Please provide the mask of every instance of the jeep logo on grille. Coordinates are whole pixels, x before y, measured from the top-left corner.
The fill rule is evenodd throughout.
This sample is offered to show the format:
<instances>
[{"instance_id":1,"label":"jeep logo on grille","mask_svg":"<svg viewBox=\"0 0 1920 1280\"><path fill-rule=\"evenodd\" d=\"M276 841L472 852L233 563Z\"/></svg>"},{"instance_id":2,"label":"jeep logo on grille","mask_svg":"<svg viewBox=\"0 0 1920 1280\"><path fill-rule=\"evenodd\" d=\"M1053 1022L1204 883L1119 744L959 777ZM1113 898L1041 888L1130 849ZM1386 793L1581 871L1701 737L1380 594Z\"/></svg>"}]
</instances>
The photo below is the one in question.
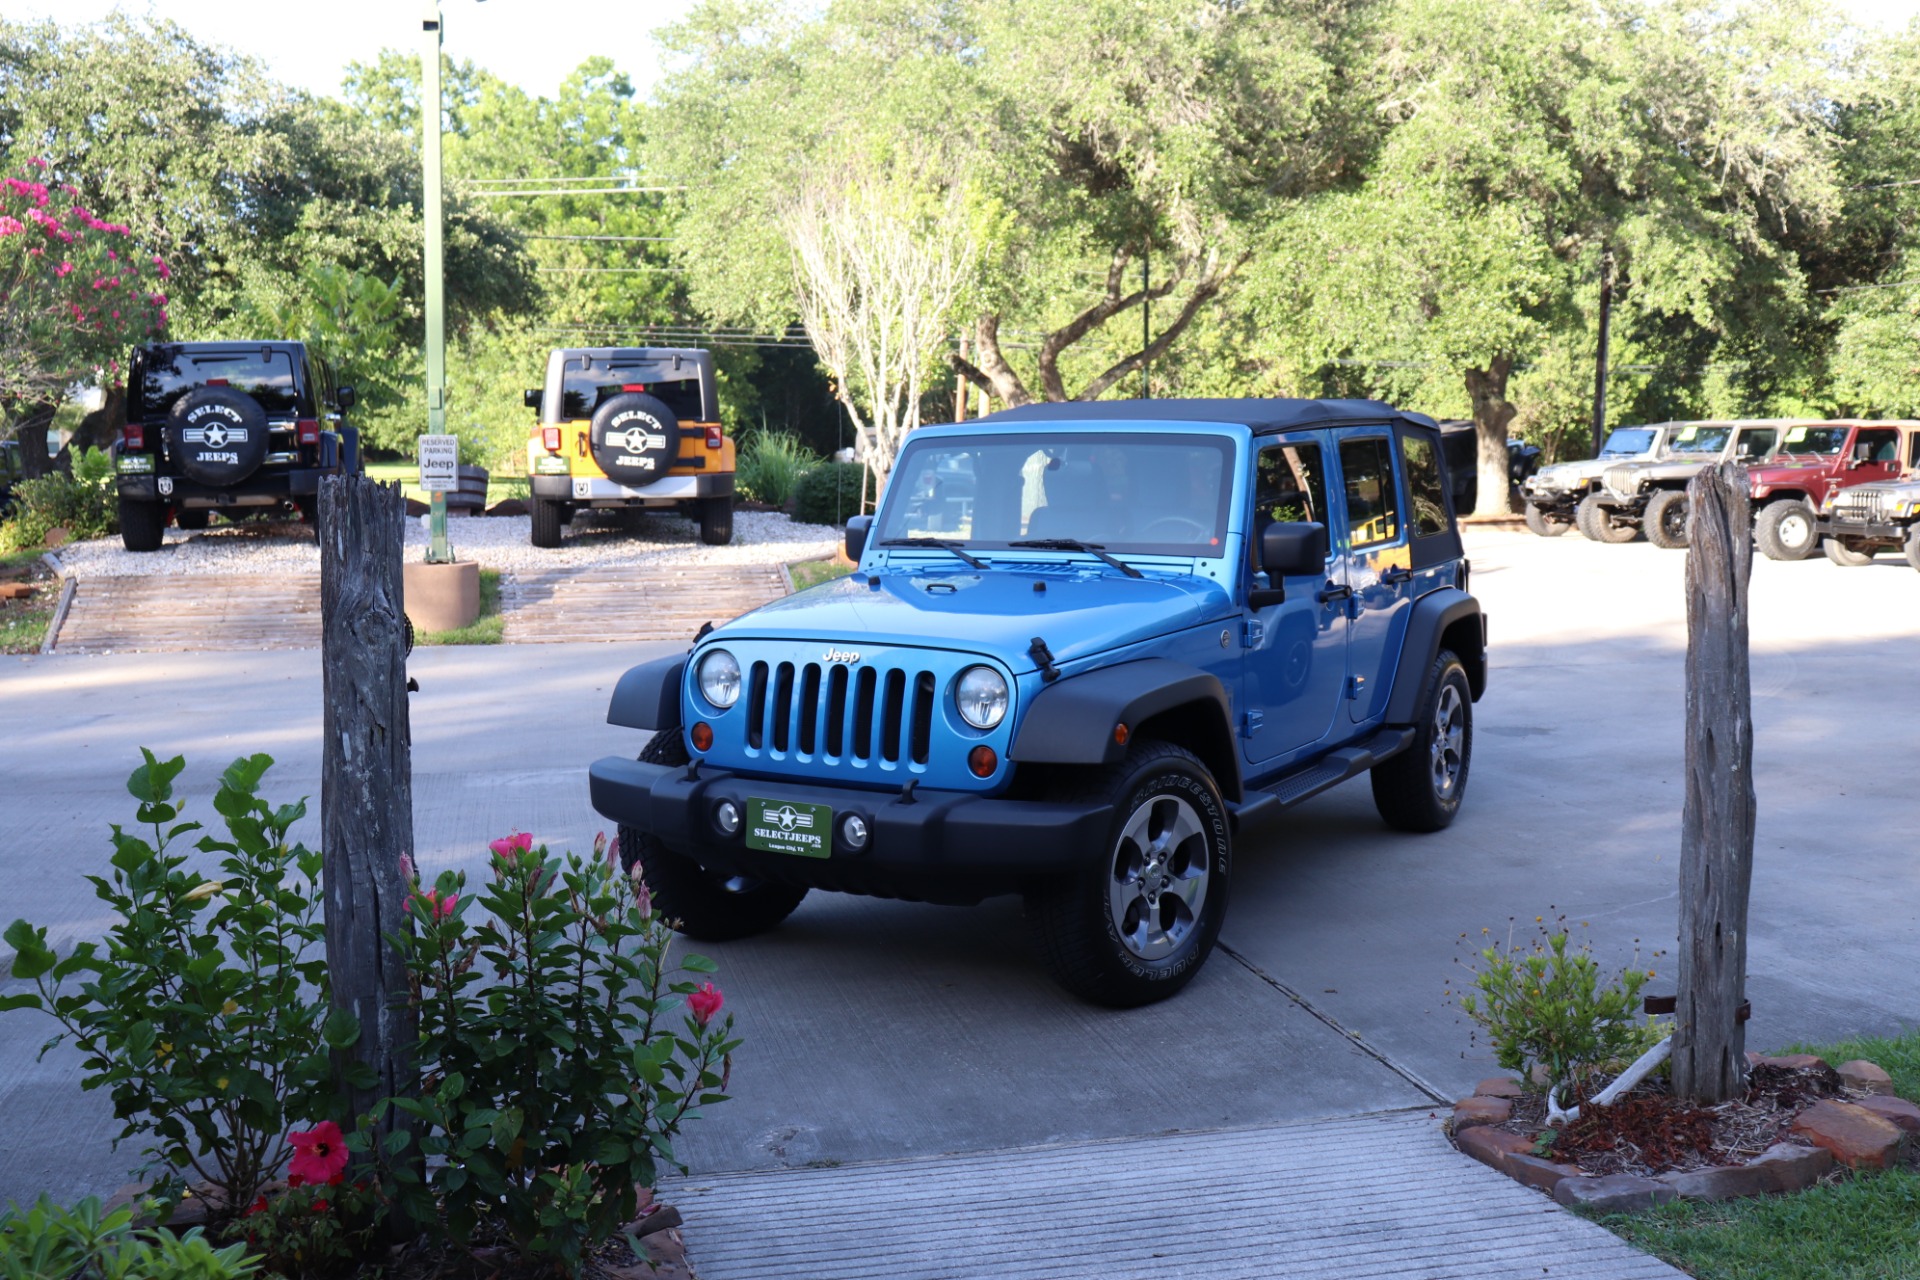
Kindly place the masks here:
<instances>
[{"instance_id":1,"label":"jeep logo on grille","mask_svg":"<svg viewBox=\"0 0 1920 1280\"><path fill-rule=\"evenodd\" d=\"M827 663L840 662L851 664L857 663L862 659L859 651L845 651L830 647L822 654L822 661Z\"/></svg>"}]
</instances>

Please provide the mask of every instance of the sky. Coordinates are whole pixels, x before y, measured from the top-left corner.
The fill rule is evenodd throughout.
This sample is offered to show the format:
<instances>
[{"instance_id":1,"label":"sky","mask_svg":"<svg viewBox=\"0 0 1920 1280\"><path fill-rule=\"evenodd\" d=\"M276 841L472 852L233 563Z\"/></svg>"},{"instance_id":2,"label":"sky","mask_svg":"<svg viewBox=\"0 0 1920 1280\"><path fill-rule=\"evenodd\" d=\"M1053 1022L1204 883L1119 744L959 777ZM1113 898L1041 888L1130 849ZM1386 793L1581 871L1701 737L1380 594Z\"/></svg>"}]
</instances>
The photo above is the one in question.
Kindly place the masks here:
<instances>
[{"instance_id":1,"label":"sky","mask_svg":"<svg viewBox=\"0 0 1920 1280\"><path fill-rule=\"evenodd\" d=\"M336 94L347 63L369 59L383 47L419 50L422 18L434 0L331 0L316 4L275 4L252 0L0 0L0 13L15 20L53 18L66 25L95 20L118 8L137 15L150 13L177 21L204 42L224 45L263 59L277 79L317 94ZM659 72L652 32L690 12L694 0L441 0L446 50L453 59L473 61L531 93L550 97L567 74L589 55L605 54L630 75L644 96ZM1861 25L1902 26L1920 11L1920 0L1838 0L1842 7Z\"/></svg>"}]
</instances>

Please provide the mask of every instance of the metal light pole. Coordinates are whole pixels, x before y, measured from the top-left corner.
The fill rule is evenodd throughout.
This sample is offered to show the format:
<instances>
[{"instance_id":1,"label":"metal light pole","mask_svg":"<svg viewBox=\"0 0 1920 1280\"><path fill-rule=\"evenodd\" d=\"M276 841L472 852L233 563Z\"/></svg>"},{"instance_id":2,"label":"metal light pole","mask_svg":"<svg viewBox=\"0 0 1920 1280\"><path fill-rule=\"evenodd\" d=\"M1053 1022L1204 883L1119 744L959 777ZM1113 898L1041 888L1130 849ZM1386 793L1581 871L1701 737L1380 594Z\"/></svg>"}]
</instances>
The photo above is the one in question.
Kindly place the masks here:
<instances>
[{"instance_id":1,"label":"metal light pole","mask_svg":"<svg viewBox=\"0 0 1920 1280\"><path fill-rule=\"evenodd\" d=\"M441 72L442 26L439 0L427 0L423 23L422 66L422 116L425 348L427 435L445 434L445 363L442 165L442 79ZM449 563L453 559L446 537L446 503L443 491L431 493L430 538L427 560L432 563Z\"/></svg>"}]
</instances>

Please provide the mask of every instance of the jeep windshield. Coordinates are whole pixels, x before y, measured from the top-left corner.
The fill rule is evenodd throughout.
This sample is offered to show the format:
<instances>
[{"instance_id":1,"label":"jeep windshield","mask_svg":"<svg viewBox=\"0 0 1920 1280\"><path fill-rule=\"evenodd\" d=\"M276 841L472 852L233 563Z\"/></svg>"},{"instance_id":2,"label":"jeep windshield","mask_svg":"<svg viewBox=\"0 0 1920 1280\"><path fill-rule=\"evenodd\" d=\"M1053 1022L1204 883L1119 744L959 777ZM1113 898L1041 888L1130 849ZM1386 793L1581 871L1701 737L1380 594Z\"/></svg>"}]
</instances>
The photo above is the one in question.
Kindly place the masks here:
<instances>
[{"instance_id":1,"label":"jeep windshield","mask_svg":"<svg viewBox=\"0 0 1920 1280\"><path fill-rule=\"evenodd\" d=\"M1225 437L1120 433L1010 434L1002 431L987 435L908 442L893 470L878 532L879 545L907 545L919 539L980 551L1015 551L1024 558L1042 550L1073 551L1066 545L1017 547L1020 542L1085 542L1113 555L1217 556L1225 536L1233 470L1233 443Z\"/></svg>"},{"instance_id":2,"label":"jeep windshield","mask_svg":"<svg viewBox=\"0 0 1920 1280\"><path fill-rule=\"evenodd\" d=\"M1729 425L1695 425L1682 428L1672 436L1665 451L1667 455L1680 454L1717 454L1723 450L1733 430Z\"/></svg>"},{"instance_id":3,"label":"jeep windshield","mask_svg":"<svg viewBox=\"0 0 1920 1280\"><path fill-rule=\"evenodd\" d=\"M178 346L151 348L142 353L134 371L137 389L139 415L146 420L166 417L180 397L202 386L225 386L251 396L269 416L302 417L291 354L283 350L255 347L221 350L187 350Z\"/></svg>"},{"instance_id":4,"label":"jeep windshield","mask_svg":"<svg viewBox=\"0 0 1920 1280\"><path fill-rule=\"evenodd\" d=\"M1609 435L1600 452L1600 457L1637 456L1647 452L1657 434L1653 428L1616 428Z\"/></svg>"},{"instance_id":5,"label":"jeep windshield","mask_svg":"<svg viewBox=\"0 0 1920 1280\"><path fill-rule=\"evenodd\" d=\"M1843 426L1800 426L1787 429L1782 447L1782 452L1798 455L1817 455L1830 456L1837 455L1845 446L1850 428Z\"/></svg>"}]
</instances>

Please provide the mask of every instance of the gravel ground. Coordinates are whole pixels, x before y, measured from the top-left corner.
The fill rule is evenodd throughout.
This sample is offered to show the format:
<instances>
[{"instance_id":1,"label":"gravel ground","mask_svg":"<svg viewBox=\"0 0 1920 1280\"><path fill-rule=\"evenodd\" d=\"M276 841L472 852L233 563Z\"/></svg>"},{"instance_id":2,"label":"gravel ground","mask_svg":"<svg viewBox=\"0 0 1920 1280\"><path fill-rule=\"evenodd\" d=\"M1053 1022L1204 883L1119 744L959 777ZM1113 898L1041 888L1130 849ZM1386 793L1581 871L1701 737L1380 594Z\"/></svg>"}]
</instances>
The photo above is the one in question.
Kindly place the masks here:
<instances>
[{"instance_id":1,"label":"gravel ground","mask_svg":"<svg viewBox=\"0 0 1920 1280\"><path fill-rule=\"evenodd\" d=\"M630 533L606 513L576 516L560 548L545 550L530 546L530 517L450 517L449 539L457 557L519 575L573 568L682 563L744 565L787 563L831 556L841 542L839 529L796 523L781 512L736 511L733 541L725 547L701 545L696 523L673 515L649 515ZM296 522L250 522L198 532L168 528L163 549L152 553L127 553L117 536L63 546L56 552L65 567L80 578L167 574L319 572L319 548L310 529ZM425 517L408 521L404 551L409 562L423 560L428 540Z\"/></svg>"}]
</instances>

